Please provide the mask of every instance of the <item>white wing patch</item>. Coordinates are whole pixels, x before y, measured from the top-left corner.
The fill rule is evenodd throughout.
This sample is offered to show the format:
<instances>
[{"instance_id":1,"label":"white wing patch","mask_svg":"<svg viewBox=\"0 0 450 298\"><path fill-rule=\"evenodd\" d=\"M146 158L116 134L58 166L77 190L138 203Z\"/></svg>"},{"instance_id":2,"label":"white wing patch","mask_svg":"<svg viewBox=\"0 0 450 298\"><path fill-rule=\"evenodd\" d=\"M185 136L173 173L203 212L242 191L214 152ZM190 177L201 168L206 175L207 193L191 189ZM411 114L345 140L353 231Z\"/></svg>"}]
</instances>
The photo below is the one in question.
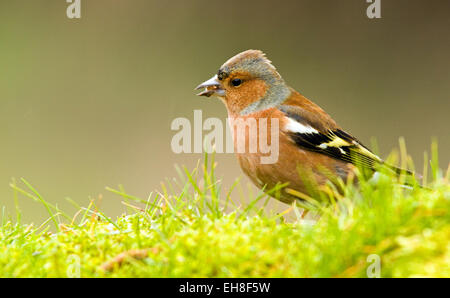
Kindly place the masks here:
<instances>
[{"instance_id":1,"label":"white wing patch","mask_svg":"<svg viewBox=\"0 0 450 298\"><path fill-rule=\"evenodd\" d=\"M312 127L311 126L302 124L290 118L288 118L287 117L288 121L284 128L285 128L285 130L290 132L304 134L308 134L319 133L317 130Z\"/></svg>"},{"instance_id":2,"label":"white wing patch","mask_svg":"<svg viewBox=\"0 0 450 298\"><path fill-rule=\"evenodd\" d=\"M373 169L376 164L383 164L382 159L374 154L368 149L361 144L353 137L339 128L332 130L328 130L323 133L309 124L304 122L300 117L295 117L295 113L291 118L289 111L283 111L287 116L285 119L287 120L283 130L289 133L292 141L300 147L324 154L343 161L367 167ZM299 118L299 121L295 120Z\"/></svg>"}]
</instances>

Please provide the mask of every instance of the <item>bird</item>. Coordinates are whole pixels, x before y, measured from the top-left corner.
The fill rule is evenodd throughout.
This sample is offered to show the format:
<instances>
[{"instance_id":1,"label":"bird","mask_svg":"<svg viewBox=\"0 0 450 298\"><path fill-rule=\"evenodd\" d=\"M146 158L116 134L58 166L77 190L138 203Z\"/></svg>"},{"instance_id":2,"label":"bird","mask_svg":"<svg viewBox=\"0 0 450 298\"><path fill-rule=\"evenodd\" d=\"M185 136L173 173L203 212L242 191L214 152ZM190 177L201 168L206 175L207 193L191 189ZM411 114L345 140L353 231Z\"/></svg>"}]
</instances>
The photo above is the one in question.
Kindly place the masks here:
<instances>
[{"instance_id":1,"label":"bird","mask_svg":"<svg viewBox=\"0 0 450 298\"><path fill-rule=\"evenodd\" d=\"M225 105L227 110L232 132L235 150L241 169L258 188L265 190L273 189L282 183L286 187L270 195L287 204L298 203L302 206L311 207L306 198L317 198L324 186L331 182L336 185L339 178L343 181L354 178L359 168L373 175L382 166L396 173L412 173L387 164L357 139L342 129L324 110L287 84L265 54L259 50L246 50L227 60L213 77L197 86L196 90L205 89L197 95L207 97L214 96L219 97ZM263 163L261 158L268 155L258 148L250 153L249 144L252 140L258 144L259 132L264 130L260 123L265 119L267 126L269 144L277 138L278 144L278 159L272 163ZM257 127L256 136L249 128L239 135L237 128L231 124L236 121L248 121L253 119ZM245 142L244 150L236 152L239 142ZM277 129L272 131L276 123Z\"/></svg>"}]
</instances>

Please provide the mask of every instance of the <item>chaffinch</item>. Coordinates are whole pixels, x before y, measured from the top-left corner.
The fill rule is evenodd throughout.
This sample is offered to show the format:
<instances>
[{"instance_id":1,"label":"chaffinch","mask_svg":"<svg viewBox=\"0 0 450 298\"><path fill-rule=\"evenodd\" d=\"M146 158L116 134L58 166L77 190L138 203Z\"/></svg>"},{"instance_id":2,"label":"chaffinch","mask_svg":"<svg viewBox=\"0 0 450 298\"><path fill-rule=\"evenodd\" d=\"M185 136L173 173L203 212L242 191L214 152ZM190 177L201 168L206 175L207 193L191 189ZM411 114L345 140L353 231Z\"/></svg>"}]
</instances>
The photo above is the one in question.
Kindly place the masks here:
<instances>
[{"instance_id":1,"label":"chaffinch","mask_svg":"<svg viewBox=\"0 0 450 298\"><path fill-rule=\"evenodd\" d=\"M384 162L359 141L339 127L333 119L321 108L287 85L265 54L258 50L248 50L234 56L223 64L216 75L199 85L196 89L206 88L199 96L218 96L225 104L230 120L267 119L267 130L270 131L276 118L278 126L277 135L269 131L269 143L277 136L279 143L279 156L275 163L262 163L260 157L268 155L260 150L249 152L248 145L252 138L259 138L259 133L251 135L250 130L245 131L246 150L236 153L241 167L244 172L256 186L269 190L281 182L289 185L275 197L281 201L289 204L296 201L302 201L298 193L315 196L317 190L335 177L339 177L345 180L354 174L355 170L362 167L373 171ZM236 148L240 140L234 125L233 138ZM401 172L396 167L387 166L396 172ZM259 131L260 122L256 121Z\"/></svg>"}]
</instances>

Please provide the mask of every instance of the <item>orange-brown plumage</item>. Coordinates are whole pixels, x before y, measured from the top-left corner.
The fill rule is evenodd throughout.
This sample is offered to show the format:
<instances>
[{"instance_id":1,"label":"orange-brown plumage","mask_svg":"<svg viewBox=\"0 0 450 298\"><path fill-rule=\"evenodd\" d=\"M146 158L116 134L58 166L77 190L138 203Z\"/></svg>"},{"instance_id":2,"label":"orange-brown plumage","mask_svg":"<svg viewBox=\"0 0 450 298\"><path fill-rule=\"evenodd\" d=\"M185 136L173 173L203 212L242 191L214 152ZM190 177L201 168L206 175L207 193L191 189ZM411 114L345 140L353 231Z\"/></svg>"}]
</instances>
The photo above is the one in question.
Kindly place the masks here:
<instances>
[{"instance_id":1,"label":"orange-brown plumage","mask_svg":"<svg viewBox=\"0 0 450 298\"><path fill-rule=\"evenodd\" d=\"M198 95L210 96L214 94L221 98L227 108L235 145L235 151L241 167L246 175L260 188L270 189L279 183L287 183L288 185L277 198L286 203L300 200L289 192L290 189L314 196L319 188L330 180L337 178L345 179L360 165L373 169L383 161L372 153L357 140L342 130L324 110L287 85L271 63L261 51L248 50L233 57L222 65L217 75L197 87L207 89ZM269 155L258 147L253 153L249 144L253 141L260 145L261 131L267 132L267 144L274 145L278 139L278 158L272 163L263 163L261 158ZM255 121L257 134L246 126L239 134L238 121ZM239 151L239 145L245 142L245 150ZM261 127L261 121L266 121L268 127Z\"/></svg>"},{"instance_id":2,"label":"orange-brown plumage","mask_svg":"<svg viewBox=\"0 0 450 298\"><path fill-rule=\"evenodd\" d=\"M261 188L272 189L278 183L289 183L287 187L306 194L313 195L305 184L310 182L304 182L301 176L301 172L309 171L304 175L311 175L317 185L324 185L333 174L337 174L340 178L346 179L347 175L355 168L352 164L315 152L308 151L300 148L296 145L283 129L279 132L279 153L278 160L272 164L261 164L261 156L268 156L259 150L255 153L250 153L247 146L245 153L236 153L241 168L254 184ZM271 119L278 118L281 129L286 123L285 114L274 108L251 114L253 119L269 119L267 130L269 136L268 140L271 141ZM290 204L299 198L289 194L284 189L279 198L282 202ZM245 144L249 144L249 135L247 130L245 136L246 137ZM251 116L236 116L240 118L245 118ZM236 127L232 136L236 137ZM332 175L327 175L323 171L327 171ZM259 132L255 135L259 139ZM235 145L237 141L235 138Z\"/></svg>"},{"instance_id":3,"label":"orange-brown plumage","mask_svg":"<svg viewBox=\"0 0 450 298\"><path fill-rule=\"evenodd\" d=\"M314 126L316 128L323 132L327 130L334 130L339 128L335 121L322 109L317 105L309 100L299 93L293 90L292 94L283 104L289 105L297 113L303 117L308 119Z\"/></svg>"}]
</instances>

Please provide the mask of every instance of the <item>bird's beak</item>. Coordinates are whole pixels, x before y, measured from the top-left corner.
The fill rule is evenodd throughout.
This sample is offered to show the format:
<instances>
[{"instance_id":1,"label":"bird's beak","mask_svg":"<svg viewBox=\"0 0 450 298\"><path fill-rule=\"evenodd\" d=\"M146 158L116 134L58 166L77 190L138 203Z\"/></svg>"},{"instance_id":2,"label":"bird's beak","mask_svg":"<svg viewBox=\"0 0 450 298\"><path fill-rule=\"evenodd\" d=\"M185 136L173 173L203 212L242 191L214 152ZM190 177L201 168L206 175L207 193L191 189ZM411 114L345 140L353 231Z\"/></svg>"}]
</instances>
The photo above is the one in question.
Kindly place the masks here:
<instances>
[{"instance_id":1,"label":"bird's beak","mask_svg":"<svg viewBox=\"0 0 450 298\"><path fill-rule=\"evenodd\" d=\"M209 97L213 95L215 95L221 97L225 96L225 91L222 87L221 83L219 82L217 74L210 79L204 82L195 88L195 90L201 89L204 88L205 90L197 94L199 96L204 96Z\"/></svg>"}]
</instances>

